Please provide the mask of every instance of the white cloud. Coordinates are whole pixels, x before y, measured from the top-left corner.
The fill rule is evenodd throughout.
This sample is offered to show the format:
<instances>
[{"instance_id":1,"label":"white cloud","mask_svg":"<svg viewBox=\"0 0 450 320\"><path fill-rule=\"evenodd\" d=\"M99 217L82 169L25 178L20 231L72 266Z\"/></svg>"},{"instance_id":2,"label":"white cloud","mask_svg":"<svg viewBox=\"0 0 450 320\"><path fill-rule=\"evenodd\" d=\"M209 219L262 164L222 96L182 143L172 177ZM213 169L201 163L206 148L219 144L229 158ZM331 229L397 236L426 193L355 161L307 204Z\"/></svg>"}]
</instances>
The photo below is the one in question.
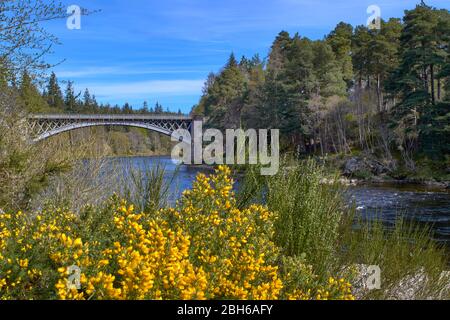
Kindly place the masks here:
<instances>
[{"instance_id":1,"label":"white cloud","mask_svg":"<svg viewBox=\"0 0 450 320\"><path fill-rule=\"evenodd\" d=\"M170 74L193 73L204 73L208 71L206 68L203 70L197 68L169 67L160 68L132 67L126 67L113 66L111 67L92 67L84 68L73 70L65 70L55 71L57 76L61 78L73 79L76 78L92 77L106 75L134 75L157 74Z\"/></svg>"},{"instance_id":2,"label":"white cloud","mask_svg":"<svg viewBox=\"0 0 450 320\"><path fill-rule=\"evenodd\" d=\"M109 84L88 83L77 85L80 88L89 88L90 91L98 97L117 98L125 98L135 96L144 96L149 95L166 96L170 95L174 96L187 95L200 95L205 80L154 80L150 81L133 82Z\"/></svg>"}]
</instances>

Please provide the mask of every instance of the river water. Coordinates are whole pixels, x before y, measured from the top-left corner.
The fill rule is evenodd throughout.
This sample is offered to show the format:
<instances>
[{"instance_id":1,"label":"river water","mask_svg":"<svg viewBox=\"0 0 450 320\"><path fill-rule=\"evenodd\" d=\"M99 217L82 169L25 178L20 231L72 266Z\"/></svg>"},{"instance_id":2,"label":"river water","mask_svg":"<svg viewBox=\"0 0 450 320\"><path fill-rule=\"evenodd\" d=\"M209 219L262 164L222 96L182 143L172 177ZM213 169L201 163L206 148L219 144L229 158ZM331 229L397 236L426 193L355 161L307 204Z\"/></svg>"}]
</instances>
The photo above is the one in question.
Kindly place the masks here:
<instances>
[{"instance_id":1,"label":"river water","mask_svg":"<svg viewBox=\"0 0 450 320\"><path fill-rule=\"evenodd\" d=\"M428 225L432 228L436 239L445 243L450 247L450 192L445 190L432 190L415 186L381 185L360 185L347 188L345 195L349 205L355 205L359 214L368 219L381 218L387 225L394 224L398 217L402 216L409 220ZM115 158L111 160L117 165L122 166L129 166L143 170L150 168L159 163L165 167L166 177L169 181L176 172L176 174L171 185L171 201L175 201L180 196L182 191L191 187L196 175L206 169L184 166L176 166L169 157L129 157L127 158Z\"/></svg>"}]
</instances>

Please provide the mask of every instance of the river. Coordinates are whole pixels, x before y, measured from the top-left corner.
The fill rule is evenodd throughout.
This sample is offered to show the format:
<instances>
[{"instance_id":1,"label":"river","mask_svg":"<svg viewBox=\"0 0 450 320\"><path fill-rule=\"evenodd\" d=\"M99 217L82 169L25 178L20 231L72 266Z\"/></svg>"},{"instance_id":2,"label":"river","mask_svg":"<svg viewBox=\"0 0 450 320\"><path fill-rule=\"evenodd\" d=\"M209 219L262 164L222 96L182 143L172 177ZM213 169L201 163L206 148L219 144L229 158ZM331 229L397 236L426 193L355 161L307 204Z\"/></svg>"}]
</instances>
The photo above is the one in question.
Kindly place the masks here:
<instances>
[{"instance_id":1,"label":"river","mask_svg":"<svg viewBox=\"0 0 450 320\"><path fill-rule=\"evenodd\" d=\"M450 192L445 190L432 190L409 185L368 185L350 186L345 193L346 198L348 203L356 206L358 213L367 219L381 218L386 225L393 224L400 215L409 220L428 225L433 229L435 238L450 247ZM127 157L125 158L114 158L110 160L121 167L130 166L134 168L144 169L149 168L159 163L165 167L167 179L171 179L176 171L175 177L171 185L171 201L175 201L181 194L182 191L191 187L196 175L206 169L184 166L177 167L169 157Z\"/></svg>"}]
</instances>

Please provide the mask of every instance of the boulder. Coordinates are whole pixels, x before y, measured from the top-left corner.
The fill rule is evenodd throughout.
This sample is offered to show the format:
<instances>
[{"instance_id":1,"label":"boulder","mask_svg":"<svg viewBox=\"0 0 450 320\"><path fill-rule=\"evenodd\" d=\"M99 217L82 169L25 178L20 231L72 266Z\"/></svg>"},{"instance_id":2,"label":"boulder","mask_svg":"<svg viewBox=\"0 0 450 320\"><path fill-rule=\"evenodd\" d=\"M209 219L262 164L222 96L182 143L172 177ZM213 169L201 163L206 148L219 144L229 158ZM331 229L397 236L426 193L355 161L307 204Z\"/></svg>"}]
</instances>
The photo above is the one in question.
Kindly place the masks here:
<instances>
[{"instance_id":1,"label":"boulder","mask_svg":"<svg viewBox=\"0 0 450 320\"><path fill-rule=\"evenodd\" d=\"M354 158L351 158L345 162L343 170L343 174L346 176L354 176L357 172L363 170L364 168L364 164L362 160L361 162L362 159L356 157L352 157Z\"/></svg>"},{"instance_id":2,"label":"boulder","mask_svg":"<svg viewBox=\"0 0 450 320\"><path fill-rule=\"evenodd\" d=\"M343 167L343 172L344 176L351 177L359 174L357 173L370 173L373 175L378 176L389 172L389 170L384 164L379 161L373 159L357 157L353 157L346 161Z\"/></svg>"}]
</instances>

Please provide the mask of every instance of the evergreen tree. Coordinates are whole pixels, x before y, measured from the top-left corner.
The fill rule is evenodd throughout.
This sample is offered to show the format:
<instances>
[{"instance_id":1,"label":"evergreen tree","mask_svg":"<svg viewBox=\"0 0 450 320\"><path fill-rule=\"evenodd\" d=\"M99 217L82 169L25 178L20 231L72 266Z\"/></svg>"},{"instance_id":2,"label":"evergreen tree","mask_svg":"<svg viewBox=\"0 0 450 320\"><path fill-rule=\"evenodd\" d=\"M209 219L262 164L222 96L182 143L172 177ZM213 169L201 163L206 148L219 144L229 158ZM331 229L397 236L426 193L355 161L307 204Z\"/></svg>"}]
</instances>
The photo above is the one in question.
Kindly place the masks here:
<instances>
[{"instance_id":1,"label":"evergreen tree","mask_svg":"<svg viewBox=\"0 0 450 320\"><path fill-rule=\"evenodd\" d=\"M67 112L71 113L75 113L78 111L77 108L78 105L77 100L78 96L76 96L74 90L73 83L72 81L68 81L67 86L65 92L65 99L64 101Z\"/></svg>"},{"instance_id":2,"label":"evergreen tree","mask_svg":"<svg viewBox=\"0 0 450 320\"><path fill-rule=\"evenodd\" d=\"M283 31L278 34L271 48L269 56L267 69L269 73L272 73L276 77L279 71L283 70L288 60L288 54L292 41L288 32Z\"/></svg>"},{"instance_id":3,"label":"evergreen tree","mask_svg":"<svg viewBox=\"0 0 450 320\"><path fill-rule=\"evenodd\" d=\"M333 50L335 54L345 81L350 85L353 79L353 72L352 61L351 57L352 47L353 27L349 24L342 22L340 22L332 32L327 36L326 40Z\"/></svg>"},{"instance_id":4,"label":"evergreen tree","mask_svg":"<svg viewBox=\"0 0 450 320\"><path fill-rule=\"evenodd\" d=\"M95 95L92 95L91 102L91 108L92 112L97 113L99 110L100 109Z\"/></svg>"},{"instance_id":5,"label":"evergreen tree","mask_svg":"<svg viewBox=\"0 0 450 320\"><path fill-rule=\"evenodd\" d=\"M308 98L312 91L314 86L315 78L313 67L314 54L312 41L306 38L301 38L297 33L293 38L288 55L288 62L281 77L278 77L280 81L283 81L282 77L286 77L286 84L291 85L293 91L300 94L304 99Z\"/></svg>"},{"instance_id":6,"label":"evergreen tree","mask_svg":"<svg viewBox=\"0 0 450 320\"><path fill-rule=\"evenodd\" d=\"M49 106L51 107L62 111L64 108L64 101L63 97L62 92L58 83L58 81L54 72L52 72L48 83L45 97Z\"/></svg>"},{"instance_id":7,"label":"evergreen tree","mask_svg":"<svg viewBox=\"0 0 450 320\"><path fill-rule=\"evenodd\" d=\"M412 153L419 149L431 149L433 153L438 154L441 147L440 142L436 140L436 133L441 131L447 124L441 121L436 121L442 116L441 111L445 108L437 107L436 101L440 94L437 94L436 86L442 76L438 70L445 70L448 59L448 35L450 31L446 22L448 15L427 5L423 2L414 9L405 12L404 25L401 35L400 67L392 74L388 89L400 96L401 100L394 110L395 124L398 130L402 130L407 139L402 140L403 145L407 142L411 145ZM429 145L434 146L436 142L440 145L436 148Z\"/></svg>"},{"instance_id":8,"label":"evergreen tree","mask_svg":"<svg viewBox=\"0 0 450 320\"><path fill-rule=\"evenodd\" d=\"M86 111L89 111L90 108L92 103L92 99L89 91L86 87L83 97L83 104Z\"/></svg>"},{"instance_id":9,"label":"evergreen tree","mask_svg":"<svg viewBox=\"0 0 450 320\"><path fill-rule=\"evenodd\" d=\"M148 105L147 101L145 101L143 102L142 113L144 114L148 114L149 112Z\"/></svg>"},{"instance_id":10,"label":"evergreen tree","mask_svg":"<svg viewBox=\"0 0 450 320\"><path fill-rule=\"evenodd\" d=\"M266 75L264 68L264 64L261 60L257 54L249 61L249 68L246 75L247 83L247 90L245 93L243 98L244 104L242 111L242 116L243 126L246 128L256 128L261 127L260 118L262 117L258 113L260 109L260 105L262 101L262 95L263 93Z\"/></svg>"},{"instance_id":11,"label":"evergreen tree","mask_svg":"<svg viewBox=\"0 0 450 320\"><path fill-rule=\"evenodd\" d=\"M127 102L126 102L123 107L122 110L123 113L125 114L129 114L133 113L133 111L131 105Z\"/></svg>"},{"instance_id":12,"label":"evergreen tree","mask_svg":"<svg viewBox=\"0 0 450 320\"><path fill-rule=\"evenodd\" d=\"M159 102L156 102L155 106L154 111L156 114L161 114L163 113L163 109L162 105L159 104Z\"/></svg>"},{"instance_id":13,"label":"evergreen tree","mask_svg":"<svg viewBox=\"0 0 450 320\"><path fill-rule=\"evenodd\" d=\"M33 82L30 76L27 71L23 71L19 89L21 99L24 105L27 112L34 113L45 112L48 107L46 102L41 95L41 94Z\"/></svg>"},{"instance_id":14,"label":"evergreen tree","mask_svg":"<svg viewBox=\"0 0 450 320\"><path fill-rule=\"evenodd\" d=\"M387 22L381 20L381 30L371 30L371 39L369 43L370 59L368 66L368 75L373 77L376 85L377 101L379 111L383 111L383 93L382 91L386 80L389 76L398 66L398 55L400 47L400 35L402 30L402 26L399 19L391 19Z\"/></svg>"},{"instance_id":15,"label":"evergreen tree","mask_svg":"<svg viewBox=\"0 0 450 320\"><path fill-rule=\"evenodd\" d=\"M241 127L241 111L244 105L244 96L246 89L246 80L235 58L234 54L231 54L229 60L220 74L216 77L212 86L208 91L207 95L203 97L201 103L203 106L205 116L209 117L209 124L217 128L236 128Z\"/></svg>"},{"instance_id":16,"label":"evergreen tree","mask_svg":"<svg viewBox=\"0 0 450 320\"><path fill-rule=\"evenodd\" d=\"M371 35L368 28L365 26L359 26L355 28L354 35L352 39L352 60L356 81L359 88L363 88L363 81L367 80L367 86L370 87L370 75L371 71L370 68L371 54L370 47Z\"/></svg>"},{"instance_id":17,"label":"evergreen tree","mask_svg":"<svg viewBox=\"0 0 450 320\"><path fill-rule=\"evenodd\" d=\"M314 78L315 82L313 90L317 96L328 97L334 95L344 96L346 92L346 83L340 66L330 45L322 41L317 41L313 43L313 53L314 51L313 66Z\"/></svg>"}]
</instances>

